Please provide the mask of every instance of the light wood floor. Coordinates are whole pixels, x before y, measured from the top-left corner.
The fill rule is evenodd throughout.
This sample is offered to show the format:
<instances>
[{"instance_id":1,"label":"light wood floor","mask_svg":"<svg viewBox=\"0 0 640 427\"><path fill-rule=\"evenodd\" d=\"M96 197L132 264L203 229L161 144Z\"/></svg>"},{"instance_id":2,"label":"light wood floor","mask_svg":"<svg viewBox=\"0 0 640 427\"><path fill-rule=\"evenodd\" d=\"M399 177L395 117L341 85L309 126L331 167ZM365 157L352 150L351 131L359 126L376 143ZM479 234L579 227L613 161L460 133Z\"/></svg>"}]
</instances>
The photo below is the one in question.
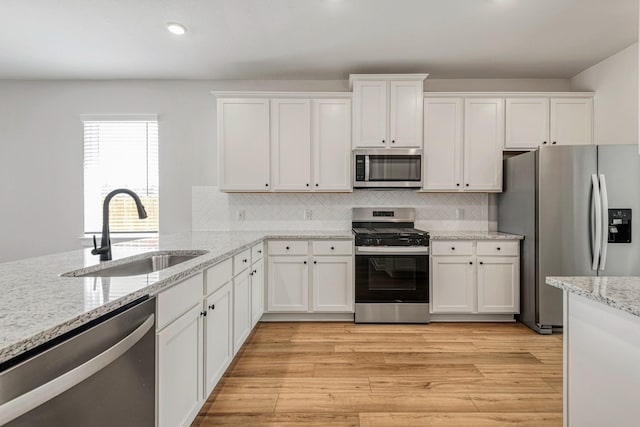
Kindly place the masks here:
<instances>
[{"instance_id":1,"label":"light wood floor","mask_svg":"<svg viewBox=\"0 0 640 427\"><path fill-rule=\"evenodd\" d=\"M350 323L260 323L242 348L192 426L404 426L562 426L562 335L540 336L521 324L435 323L427 325L357 325Z\"/></svg>"}]
</instances>

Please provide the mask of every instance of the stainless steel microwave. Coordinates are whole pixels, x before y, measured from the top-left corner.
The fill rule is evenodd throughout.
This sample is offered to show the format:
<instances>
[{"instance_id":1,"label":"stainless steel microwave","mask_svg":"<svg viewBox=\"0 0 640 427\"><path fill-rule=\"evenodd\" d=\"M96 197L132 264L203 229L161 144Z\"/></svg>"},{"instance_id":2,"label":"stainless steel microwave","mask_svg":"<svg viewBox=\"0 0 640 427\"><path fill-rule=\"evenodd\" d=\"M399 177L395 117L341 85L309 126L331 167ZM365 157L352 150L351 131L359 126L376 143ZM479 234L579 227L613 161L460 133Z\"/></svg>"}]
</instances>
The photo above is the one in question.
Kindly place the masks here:
<instances>
[{"instance_id":1,"label":"stainless steel microwave","mask_svg":"<svg viewBox=\"0 0 640 427\"><path fill-rule=\"evenodd\" d=\"M354 179L353 184L354 188L421 188L421 171L422 149L395 149L360 149L354 150Z\"/></svg>"}]
</instances>

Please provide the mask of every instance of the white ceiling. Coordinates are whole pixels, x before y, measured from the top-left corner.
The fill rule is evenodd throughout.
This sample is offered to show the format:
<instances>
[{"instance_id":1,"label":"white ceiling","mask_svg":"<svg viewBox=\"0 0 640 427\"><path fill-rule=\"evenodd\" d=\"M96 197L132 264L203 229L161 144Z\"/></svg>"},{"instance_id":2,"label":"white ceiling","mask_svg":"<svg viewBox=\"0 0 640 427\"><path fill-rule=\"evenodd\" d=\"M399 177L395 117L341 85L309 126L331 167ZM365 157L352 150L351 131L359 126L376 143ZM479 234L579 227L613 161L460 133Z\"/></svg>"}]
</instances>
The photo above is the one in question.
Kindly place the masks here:
<instances>
[{"instance_id":1,"label":"white ceiling","mask_svg":"<svg viewBox=\"0 0 640 427\"><path fill-rule=\"evenodd\" d=\"M39 79L185 78L190 79L346 79L349 73L428 72L431 78L569 78L638 40L638 0L0 0L0 78ZM189 29L184 37L173 36L164 28L167 21L183 22Z\"/></svg>"}]
</instances>

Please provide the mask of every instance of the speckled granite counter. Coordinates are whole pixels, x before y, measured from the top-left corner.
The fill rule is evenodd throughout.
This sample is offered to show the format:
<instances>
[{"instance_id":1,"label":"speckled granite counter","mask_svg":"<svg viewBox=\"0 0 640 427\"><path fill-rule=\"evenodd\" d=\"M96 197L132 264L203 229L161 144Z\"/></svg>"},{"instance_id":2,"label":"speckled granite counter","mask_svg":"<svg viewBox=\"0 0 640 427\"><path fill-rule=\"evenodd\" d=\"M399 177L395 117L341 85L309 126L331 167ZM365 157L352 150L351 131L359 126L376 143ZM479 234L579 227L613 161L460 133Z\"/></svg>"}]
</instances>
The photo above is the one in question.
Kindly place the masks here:
<instances>
[{"instance_id":1,"label":"speckled granite counter","mask_svg":"<svg viewBox=\"0 0 640 427\"><path fill-rule=\"evenodd\" d=\"M499 232L466 231L442 231L424 230L428 232L431 240L521 240L525 238L520 235L511 234Z\"/></svg>"},{"instance_id":2,"label":"speckled granite counter","mask_svg":"<svg viewBox=\"0 0 640 427\"><path fill-rule=\"evenodd\" d=\"M546 277L546 283L550 285L585 297L604 304L640 317L640 277Z\"/></svg>"},{"instance_id":3,"label":"speckled granite counter","mask_svg":"<svg viewBox=\"0 0 640 427\"><path fill-rule=\"evenodd\" d=\"M93 266L99 263L97 256L91 255L89 249L70 252L0 264L0 363L118 308L145 295L153 295L195 273L211 266L263 240L273 238L310 239L353 239L351 230L333 231L287 231L197 232L162 236L158 238L134 241L113 245L113 264L117 264L119 260L152 251L165 250L206 250L206 254L164 270L144 275L122 277L96 278L60 277L62 273Z\"/></svg>"}]
</instances>

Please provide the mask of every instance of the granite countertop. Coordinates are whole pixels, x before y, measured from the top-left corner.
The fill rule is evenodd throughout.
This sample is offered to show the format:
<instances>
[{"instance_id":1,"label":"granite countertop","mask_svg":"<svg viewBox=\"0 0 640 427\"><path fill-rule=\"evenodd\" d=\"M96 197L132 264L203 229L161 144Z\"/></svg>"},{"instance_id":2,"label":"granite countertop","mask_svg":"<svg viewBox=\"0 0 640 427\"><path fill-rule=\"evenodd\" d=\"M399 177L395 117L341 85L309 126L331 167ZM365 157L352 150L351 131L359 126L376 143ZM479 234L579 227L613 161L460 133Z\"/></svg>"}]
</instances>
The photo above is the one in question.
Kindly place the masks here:
<instances>
[{"instance_id":1,"label":"granite countertop","mask_svg":"<svg viewBox=\"0 0 640 427\"><path fill-rule=\"evenodd\" d=\"M640 317L640 277L546 277L546 283L550 285L593 300Z\"/></svg>"},{"instance_id":2,"label":"granite countertop","mask_svg":"<svg viewBox=\"0 0 640 427\"><path fill-rule=\"evenodd\" d=\"M156 238L132 241L114 245L112 250L113 260L107 263L114 264L123 263L122 259L153 251L174 250L188 251L197 250L209 251L205 254L161 271L143 275L123 277L61 277L60 274L80 269L94 270L99 261L97 256L91 255L90 249L80 250L0 264L0 359L0 363L48 341L145 295L154 295L178 282L266 239L280 238L301 239L353 239L351 230L332 231L245 231L195 232L160 236Z\"/></svg>"},{"instance_id":3,"label":"granite countertop","mask_svg":"<svg viewBox=\"0 0 640 427\"><path fill-rule=\"evenodd\" d=\"M479 231L447 231L427 230L431 240L523 240L524 236L513 234L499 232Z\"/></svg>"}]
</instances>

